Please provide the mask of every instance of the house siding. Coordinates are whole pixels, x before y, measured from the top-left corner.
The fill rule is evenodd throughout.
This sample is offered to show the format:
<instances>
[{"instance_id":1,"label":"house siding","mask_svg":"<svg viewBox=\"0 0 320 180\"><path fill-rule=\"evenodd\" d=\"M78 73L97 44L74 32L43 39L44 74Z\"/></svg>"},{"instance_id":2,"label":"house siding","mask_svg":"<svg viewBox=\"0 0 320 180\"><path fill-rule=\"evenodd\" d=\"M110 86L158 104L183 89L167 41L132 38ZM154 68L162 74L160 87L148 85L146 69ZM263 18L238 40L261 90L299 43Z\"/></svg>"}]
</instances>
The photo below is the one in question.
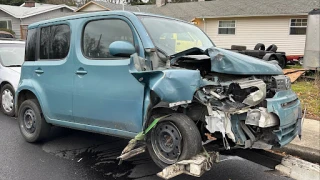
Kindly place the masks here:
<instances>
[{"instance_id":1,"label":"house siding","mask_svg":"<svg viewBox=\"0 0 320 180\"><path fill-rule=\"evenodd\" d=\"M300 55L304 54L305 43L306 35L289 35L290 29L289 25L291 18L307 18L307 16L292 16L284 17L278 16L280 17L258 17L236 18L205 19L205 26L203 23L202 19L197 19L198 25L203 31L205 31L212 40L218 47L225 48L231 48L231 45L242 45L247 46L247 49L253 49L257 43L261 43L265 44L266 48L272 44L276 44L278 47L278 51L286 52L287 55ZM224 35L218 34L218 26L219 20L236 20L236 26L235 35Z\"/></svg>"},{"instance_id":2,"label":"house siding","mask_svg":"<svg viewBox=\"0 0 320 180\"><path fill-rule=\"evenodd\" d=\"M20 20L16 18L15 18L8 14L0 10L0 20L11 20L12 24L12 29L15 33L15 37L18 38L20 38Z\"/></svg>"}]
</instances>

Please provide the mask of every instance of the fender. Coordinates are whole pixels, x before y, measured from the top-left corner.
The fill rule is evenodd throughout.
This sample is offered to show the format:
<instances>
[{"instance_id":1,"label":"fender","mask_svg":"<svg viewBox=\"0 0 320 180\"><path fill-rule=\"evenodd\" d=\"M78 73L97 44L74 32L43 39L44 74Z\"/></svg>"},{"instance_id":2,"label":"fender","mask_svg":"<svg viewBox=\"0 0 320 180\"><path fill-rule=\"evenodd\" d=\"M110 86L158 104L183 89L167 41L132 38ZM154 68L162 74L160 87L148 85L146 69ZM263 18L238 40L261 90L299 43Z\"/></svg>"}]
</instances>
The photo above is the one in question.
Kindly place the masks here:
<instances>
[{"instance_id":1,"label":"fender","mask_svg":"<svg viewBox=\"0 0 320 180\"><path fill-rule=\"evenodd\" d=\"M21 81L20 80L18 88L15 94L15 112L17 115L18 111L18 98L21 91L27 90L32 92L36 97L37 98L40 105L41 109L43 112L45 114L49 112L46 107L48 107L47 104L47 100L39 95L39 91L43 93L45 93L44 92L41 87L41 86L37 85L39 84L37 83L31 79L25 79ZM47 118L46 119L48 122ZM34 86L35 85L37 86Z\"/></svg>"}]
</instances>

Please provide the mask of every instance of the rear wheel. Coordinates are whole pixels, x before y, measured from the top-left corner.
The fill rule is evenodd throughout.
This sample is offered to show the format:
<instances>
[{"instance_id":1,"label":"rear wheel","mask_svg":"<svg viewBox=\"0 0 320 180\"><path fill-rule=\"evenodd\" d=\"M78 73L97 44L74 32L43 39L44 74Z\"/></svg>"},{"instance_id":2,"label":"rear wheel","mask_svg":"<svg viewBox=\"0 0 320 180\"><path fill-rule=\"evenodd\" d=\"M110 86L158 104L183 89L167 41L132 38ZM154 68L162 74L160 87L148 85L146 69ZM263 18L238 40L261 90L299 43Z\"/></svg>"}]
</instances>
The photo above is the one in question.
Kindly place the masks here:
<instances>
[{"instance_id":1,"label":"rear wheel","mask_svg":"<svg viewBox=\"0 0 320 180\"><path fill-rule=\"evenodd\" d=\"M1 98L1 109L3 113L9 116L14 116L15 112L14 107L14 102L15 92L13 88L10 84L5 84L1 89L1 95L0 100Z\"/></svg>"},{"instance_id":2,"label":"rear wheel","mask_svg":"<svg viewBox=\"0 0 320 180\"><path fill-rule=\"evenodd\" d=\"M195 124L187 115L175 113L165 118L161 119L158 123L147 136L147 145L149 153L154 162L161 168L164 168L179 161L191 158L193 156L197 155L201 150L201 139L200 134ZM153 116L153 120L154 119L160 116Z\"/></svg>"},{"instance_id":3,"label":"rear wheel","mask_svg":"<svg viewBox=\"0 0 320 180\"><path fill-rule=\"evenodd\" d=\"M42 114L40 106L37 100L33 99L29 99L29 100L24 101L19 108L18 116L18 120L21 133L27 142L36 142L42 140L48 136L50 131L50 125L47 123Z\"/></svg>"}]
</instances>

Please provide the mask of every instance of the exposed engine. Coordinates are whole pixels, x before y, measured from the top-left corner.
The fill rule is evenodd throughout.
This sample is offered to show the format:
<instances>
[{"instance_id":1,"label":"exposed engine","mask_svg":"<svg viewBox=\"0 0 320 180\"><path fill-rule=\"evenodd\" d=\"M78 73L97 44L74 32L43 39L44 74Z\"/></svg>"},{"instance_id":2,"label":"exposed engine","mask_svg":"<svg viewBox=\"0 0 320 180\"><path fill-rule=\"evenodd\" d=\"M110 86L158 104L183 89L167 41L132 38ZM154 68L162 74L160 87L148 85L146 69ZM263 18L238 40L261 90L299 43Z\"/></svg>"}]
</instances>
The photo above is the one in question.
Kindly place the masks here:
<instances>
[{"instance_id":1,"label":"exposed engine","mask_svg":"<svg viewBox=\"0 0 320 180\"><path fill-rule=\"evenodd\" d=\"M266 105L266 98L271 98L279 91L290 89L290 80L287 76L281 75L271 76L273 75L261 75L257 76L249 75L233 75L210 72L210 59L200 56L193 56L183 57L183 61L177 61L176 65L188 69L198 69L207 84L196 92L194 96L196 102L202 104L202 108L206 108L207 112L203 115L197 116L201 107L193 105L191 105L188 111L189 116L196 121L202 133L204 140L212 140L219 136L219 132L225 149L229 149L233 146L238 146L246 148L271 148L276 141L270 129L273 129L279 125L279 119L274 113L268 113ZM198 123L199 119L202 119L202 123ZM197 114L192 112L197 110ZM240 130L243 134L239 133Z\"/></svg>"}]
</instances>

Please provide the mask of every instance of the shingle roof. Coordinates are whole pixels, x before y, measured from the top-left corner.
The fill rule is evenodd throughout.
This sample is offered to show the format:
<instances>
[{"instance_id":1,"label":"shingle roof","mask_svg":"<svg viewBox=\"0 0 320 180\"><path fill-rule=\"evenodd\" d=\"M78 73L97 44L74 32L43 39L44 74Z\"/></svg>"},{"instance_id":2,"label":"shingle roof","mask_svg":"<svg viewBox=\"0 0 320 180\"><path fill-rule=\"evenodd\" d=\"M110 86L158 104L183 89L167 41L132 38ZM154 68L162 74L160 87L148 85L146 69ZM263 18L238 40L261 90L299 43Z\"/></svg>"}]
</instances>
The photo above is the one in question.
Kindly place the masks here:
<instances>
[{"instance_id":1,"label":"shingle roof","mask_svg":"<svg viewBox=\"0 0 320 180\"><path fill-rule=\"evenodd\" d=\"M1 10L7 13L16 18L25 18L39 14L62 8L67 8L73 11L73 9L66 5L47 5L32 7L24 7L16 6L4 5L0 5L0 10Z\"/></svg>"},{"instance_id":2,"label":"shingle roof","mask_svg":"<svg viewBox=\"0 0 320 180\"><path fill-rule=\"evenodd\" d=\"M316 8L320 8L320 0L214 0L212 1L193 2L177 3L168 3L162 7L158 7L155 5L146 5L130 6L128 5L124 6L124 10L131 11L138 11L168 16L181 19L190 21L194 18L211 17L211 18L218 17L235 17L258 16L267 16L290 15L305 15L313 9ZM108 2L96 1L95 3L99 4L112 10L123 10L123 5L108 3Z\"/></svg>"}]
</instances>

